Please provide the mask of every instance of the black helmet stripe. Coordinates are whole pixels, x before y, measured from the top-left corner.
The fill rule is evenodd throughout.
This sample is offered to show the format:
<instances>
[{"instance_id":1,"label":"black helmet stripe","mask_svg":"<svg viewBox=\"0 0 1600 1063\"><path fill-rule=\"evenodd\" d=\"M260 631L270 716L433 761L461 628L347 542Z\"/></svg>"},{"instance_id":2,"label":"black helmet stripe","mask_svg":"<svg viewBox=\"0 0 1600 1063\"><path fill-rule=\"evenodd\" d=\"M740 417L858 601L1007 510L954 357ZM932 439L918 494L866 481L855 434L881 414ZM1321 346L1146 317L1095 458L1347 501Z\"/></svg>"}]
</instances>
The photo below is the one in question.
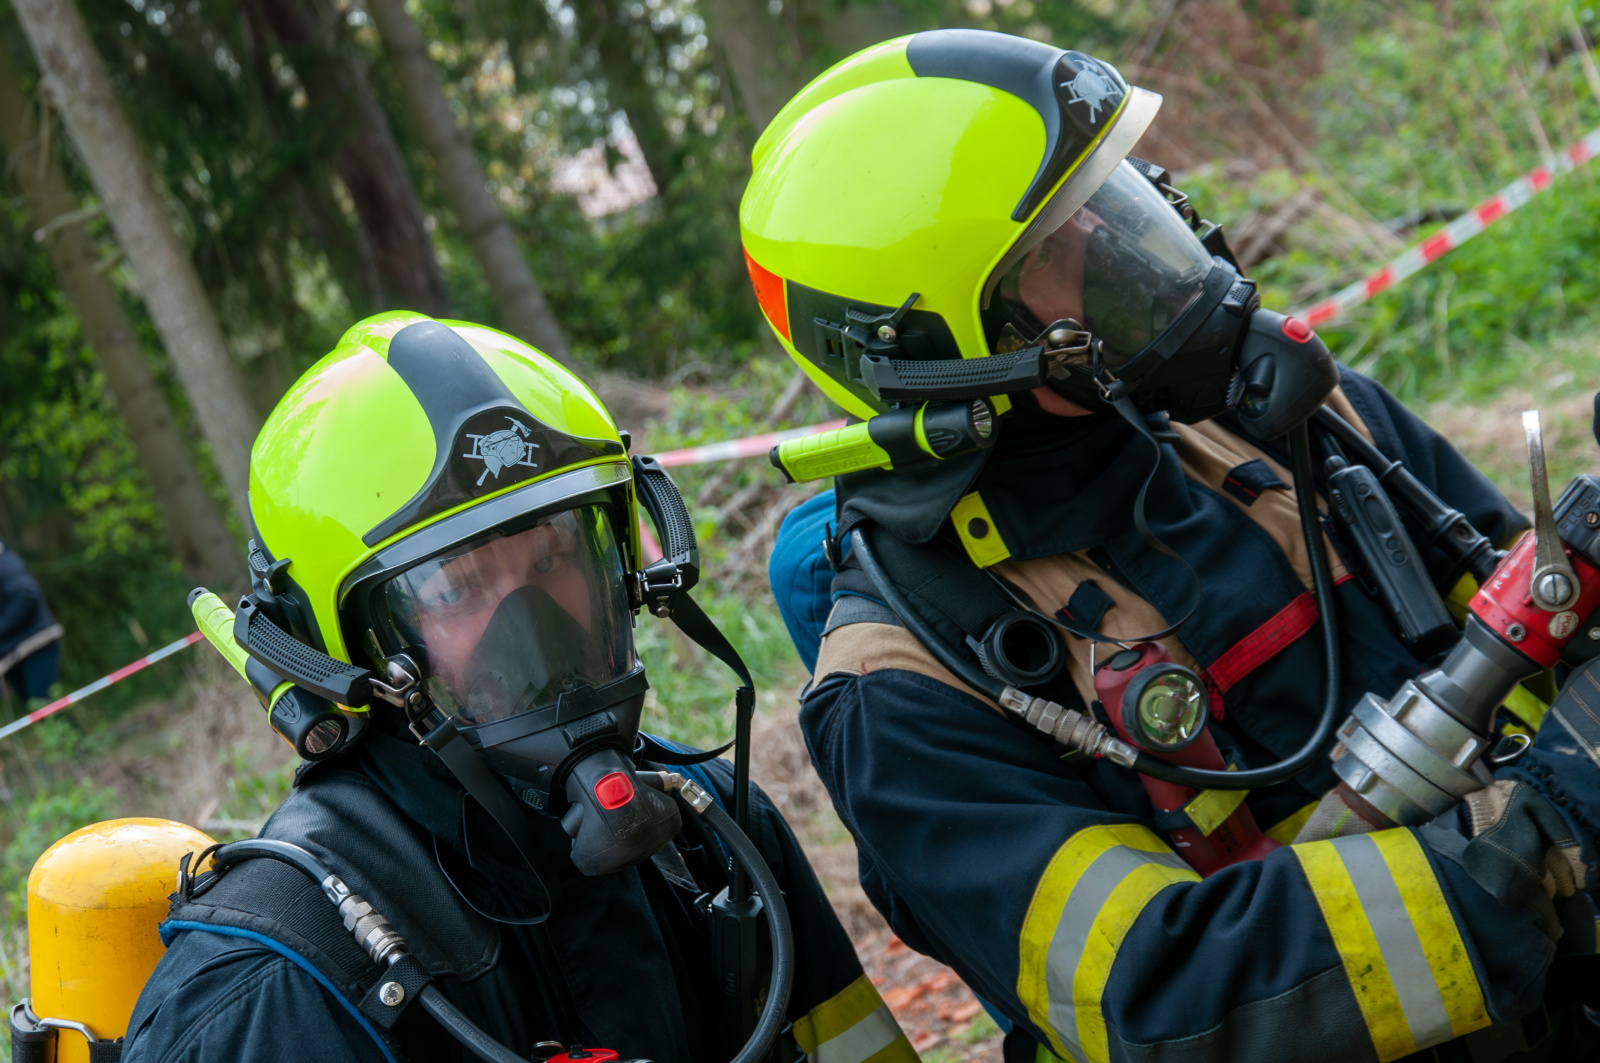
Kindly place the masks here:
<instances>
[{"instance_id":1,"label":"black helmet stripe","mask_svg":"<svg viewBox=\"0 0 1600 1063\"><path fill-rule=\"evenodd\" d=\"M908 43L905 57L918 77L940 77L977 82L1015 95L1034 107L1043 121L1046 135L1043 157L1037 173L1011 215L1013 221L1026 221L1064 174L1109 123L1128 89L1120 74L1108 64L1080 52L1062 50L1031 40L988 30L944 29L917 33Z\"/></svg>"},{"instance_id":2,"label":"black helmet stripe","mask_svg":"<svg viewBox=\"0 0 1600 1063\"><path fill-rule=\"evenodd\" d=\"M398 331L390 341L387 362L407 385L425 413L434 432L436 452L429 478L412 498L363 536L363 543L371 547L408 526L478 496L585 459L609 453L623 454L621 445L613 441L580 438L557 431L531 415L479 353L453 329L436 321L419 321Z\"/></svg>"}]
</instances>

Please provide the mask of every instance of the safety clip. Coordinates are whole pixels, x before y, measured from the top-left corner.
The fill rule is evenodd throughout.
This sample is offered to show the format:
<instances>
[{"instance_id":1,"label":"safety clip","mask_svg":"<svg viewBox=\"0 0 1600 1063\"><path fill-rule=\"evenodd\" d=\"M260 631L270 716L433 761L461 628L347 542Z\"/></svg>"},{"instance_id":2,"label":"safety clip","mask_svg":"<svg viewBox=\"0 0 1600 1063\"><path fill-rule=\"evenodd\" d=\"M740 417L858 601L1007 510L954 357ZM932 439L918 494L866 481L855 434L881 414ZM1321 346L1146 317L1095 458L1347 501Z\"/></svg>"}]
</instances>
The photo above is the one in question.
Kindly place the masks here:
<instances>
[{"instance_id":1,"label":"safety clip","mask_svg":"<svg viewBox=\"0 0 1600 1063\"><path fill-rule=\"evenodd\" d=\"M398 654L386 660L386 682L375 677L369 679L374 695L398 707L405 707L407 694L415 688L420 681L420 670L407 654Z\"/></svg>"}]
</instances>

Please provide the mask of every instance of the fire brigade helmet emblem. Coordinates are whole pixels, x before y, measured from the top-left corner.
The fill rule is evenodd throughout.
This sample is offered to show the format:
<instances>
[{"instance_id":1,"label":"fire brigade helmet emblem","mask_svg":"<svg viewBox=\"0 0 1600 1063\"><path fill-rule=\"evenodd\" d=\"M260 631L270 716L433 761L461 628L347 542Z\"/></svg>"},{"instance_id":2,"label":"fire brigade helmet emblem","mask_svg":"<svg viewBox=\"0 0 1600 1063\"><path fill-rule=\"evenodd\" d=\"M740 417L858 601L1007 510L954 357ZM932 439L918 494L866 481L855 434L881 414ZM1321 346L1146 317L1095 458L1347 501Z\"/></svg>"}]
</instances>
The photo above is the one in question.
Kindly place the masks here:
<instances>
[{"instance_id":1,"label":"fire brigade helmet emblem","mask_svg":"<svg viewBox=\"0 0 1600 1063\"><path fill-rule=\"evenodd\" d=\"M484 461L484 468L475 484L481 486L485 478L492 473L497 480L502 469L518 465L534 468L538 467L532 459L532 453L540 445L527 442L532 430L515 418L507 417L512 427L484 435L468 434L472 442L472 451L461 456Z\"/></svg>"},{"instance_id":2,"label":"fire brigade helmet emblem","mask_svg":"<svg viewBox=\"0 0 1600 1063\"><path fill-rule=\"evenodd\" d=\"M1085 104L1089 109L1089 122L1098 123L1101 108L1115 103L1122 96L1122 89L1110 76L1095 63L1085 62L1074 77L1060 83L1060 87L1070 93L1069 102Z\"/></svg>"}]
</instances>

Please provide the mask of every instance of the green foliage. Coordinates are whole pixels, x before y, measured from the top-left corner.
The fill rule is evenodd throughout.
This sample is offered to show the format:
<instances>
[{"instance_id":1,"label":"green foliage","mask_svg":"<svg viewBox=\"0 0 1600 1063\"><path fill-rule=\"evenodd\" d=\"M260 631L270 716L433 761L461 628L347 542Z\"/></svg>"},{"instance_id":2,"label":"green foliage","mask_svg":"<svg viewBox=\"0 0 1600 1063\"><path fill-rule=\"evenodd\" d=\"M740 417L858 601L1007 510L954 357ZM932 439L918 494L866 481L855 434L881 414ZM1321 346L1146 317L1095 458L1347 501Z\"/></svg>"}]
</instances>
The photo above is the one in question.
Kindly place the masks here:
<instances>
[{"instance_id":1,"label":"green foliage","mask_svg":"<svg viewBox=\"0 0 1600 1063\"><path fill-rule=\"evenodd\" d=\"M1278 168L1241 182L1222 167L1184 176L1204 214L1228 225L1262 217L1306 187L1325 205L1294 226L1284 253L1252 269L1267 305L1283 309L1304 306L1360 278L1438 227L1436 222L1416 227L1407 219L1428 211L1464 212L1541 162L1534 123L1516 85L1526 87L1538 126L1558 150L1600 124L1600 103L1589 89L1581 55L1571 48L1565 0L1497 2L1498 32L1477 2L1414 0L1396 5L1323 4L1318 23L1329 45L1328 73L1313 86L1305 105L1317 119L1319 171L1298 175ZM1600 175L1591 162L1460 248L1320 332L1340 359L1376 377L1408 402L1453 397L1481 400L1524 378L1529 347L1593 325L1600 316L1600 272L1594 268L1594 248L1600 245Z\"/></svg>"},{"instance_id":2,"label":"green foliage","mask_svg":"<svg viewBox=\"0 0 1600 1063\"><path fill-rule=\"evenodd\" d=\"M765 590L764 575L755 575L752 587L724 577L744 529L734 524L736 515L718 508L730 499L771 485L771 468L759 458L675 468L671 472L691 510L701 554L702 581L694 597L735 646L756 679L758 694L786 697L797 687L802 670L782 620ZM784 418L770 414L796 371L769 345L714 393L680 384L671 389L667 417L649 426L648 451L656 453L810 423L832 416L818 393L809 388ZM671 623L641 613L634 634L652 683L644 727L701 746L720 744L732 736L732 691L736 683L730 670L680 635ZM787 487L780 489L797 501L807 488ZM715 497L697 501L715 479Z\"/></svg>"},{"instance_id":3,"label":"green foliage","mask_svg":"<svg viewBox=\"0 0 1600 1063\"><path fill-rule=\"evenodd\" d=\"M23 910L27 874L34 860L54 842L72 831L109 817L114 813L113 794L108 790L85 781L72 784L59 791L39 793L20 810L7 809L6 815L9 840L0 855L0 890L10 902L13 912Z\"/></svg>"},{"instance_id":4,"label":"green foliage","mask_svg":"<svg viewBox=\"0 0 1600 1063\"><path fill-rule=\"evenodd\" d=\"M1540 345L1559 334L1592 325L1600 312L1600 271L1593 269L1593 249L1600 246L1600 186L1589 173L1565 178L1556 189L1523 207L1513 221L1488 231L1328 332L1329 340L1350 364L1379 378L1406 402L1454 395L1480 401L1527 379L1527 345Z\"/></svg>"},{"instance_id":5,"label":"green foliage","mask_svg":"<svg viewBox=\"0 0 1600 1063\"><path fill-rule=\"evenodd\" d=\"M642 724L643 730L702 748L710 748L734 737L733 691L739 683L728 668L679 634L672 622L641 613L634 633L651 684ZM719 592L715 585L702 584L693 596L734 645L754 677L758 693L787 697L799 686L800 667L784 625L770 600L752 602L739 595Z\"/></svg>"}]
</instances>

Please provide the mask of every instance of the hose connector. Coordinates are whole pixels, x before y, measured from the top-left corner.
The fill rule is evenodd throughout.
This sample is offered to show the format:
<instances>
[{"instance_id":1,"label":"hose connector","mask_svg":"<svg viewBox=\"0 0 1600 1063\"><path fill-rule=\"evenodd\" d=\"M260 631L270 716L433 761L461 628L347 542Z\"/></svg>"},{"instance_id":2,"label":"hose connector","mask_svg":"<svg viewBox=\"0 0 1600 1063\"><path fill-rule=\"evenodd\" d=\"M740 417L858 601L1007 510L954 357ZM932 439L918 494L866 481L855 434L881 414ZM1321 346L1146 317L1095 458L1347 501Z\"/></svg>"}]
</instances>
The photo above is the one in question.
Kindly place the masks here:
<instances>
[{"instance_id":1,"label":"hose connector","mask_svg":"<svg viewBox=\"0 0 1600 1063\"><path fill-rule=\"evenodd\" d=\"M320 884L325 894L335 902L346 928L372 960L382 968L387 968L409 952L407 943L383 915L361 896L352 892L344 882L335 875L330 874Z\"/></svg>"},{"instance_id":2,"label":"hose connector","mask_svg":"<svg viewBox=\"0 0 1600 1063\"><path fill-rule=\"evenodd\" d=\"M1002 690L998 702L1002 708L1023 718L1026 722L1061 744L1091 756L1102 756L1123 767L1133 767L1139 750L1115 736L1109 729L1088 715L1046 699L1032 696L1014 687L1008 686Z\"/></svg>"}]
</instances>

